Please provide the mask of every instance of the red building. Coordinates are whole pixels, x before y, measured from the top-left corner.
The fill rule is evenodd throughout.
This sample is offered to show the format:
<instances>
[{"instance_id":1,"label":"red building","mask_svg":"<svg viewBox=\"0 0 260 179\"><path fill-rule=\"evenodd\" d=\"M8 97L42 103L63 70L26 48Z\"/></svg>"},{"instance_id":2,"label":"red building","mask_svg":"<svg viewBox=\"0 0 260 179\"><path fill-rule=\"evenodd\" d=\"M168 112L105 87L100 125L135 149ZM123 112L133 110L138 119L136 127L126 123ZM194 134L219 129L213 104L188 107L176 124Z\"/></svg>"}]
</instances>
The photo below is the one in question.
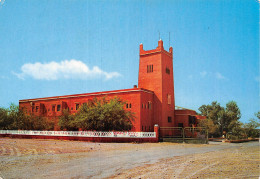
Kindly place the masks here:
<instances>
[{"instance_id":1,"label":"red building","mask_svg":"<svg viewBox=\"0 0 260 179\"><path fill-rule=\"evenodd\" d=\"M199 116L197 116L195 111L186 109L178 110L175 109L174 89L173 64L173 50L171 46L167 52L164 48L162 39L160 40L156 49L144 51L142 43L140 46L140 53L138 87L134 85L134 88L120 90L100 92L51 97L20 100L19 103L19 107L24 109L33 114L48 117L48 119L55 121L55 129L59 130L58 121L59 117L62 113L63 109L68 109L72 113L76 113L80 106L84 103L94 98L98 98L106 96L108 99L116 96L127 102L125 108L134 112L136 117L133 123L133 131L153 131L155 123L162 127L188 127L196 125Z\"/></svg>"}]
</instances>

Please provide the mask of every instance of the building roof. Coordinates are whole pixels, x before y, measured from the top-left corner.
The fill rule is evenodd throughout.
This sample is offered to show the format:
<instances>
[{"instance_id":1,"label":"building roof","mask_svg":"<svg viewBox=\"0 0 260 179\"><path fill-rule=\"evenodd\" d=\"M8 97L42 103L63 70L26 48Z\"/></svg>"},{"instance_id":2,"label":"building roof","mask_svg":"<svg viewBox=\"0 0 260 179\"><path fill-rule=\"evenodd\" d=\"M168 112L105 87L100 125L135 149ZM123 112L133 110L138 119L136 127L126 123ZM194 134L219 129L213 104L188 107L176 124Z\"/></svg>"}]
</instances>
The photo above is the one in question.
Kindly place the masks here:
<instances>
[{"instance_id":1,"label":"building roof","mask_svg":"<svg viewBox=\"0 0 260 179\"><path fill-rule=\"evenodd\" d=\"M19 103L27 102L40 101L48 100L63 99L71 98L82 97L91 96L106 95L113 94L126 93L139 92L143 92L153 94L155 93L153 91L142 88L132 88L130 89L124 89L120 90L106 91L99 92L87 93L77 94L69 95L59 96L47 97L41 98L27 99L19 100Z\"/></svg>"}]
</instances>

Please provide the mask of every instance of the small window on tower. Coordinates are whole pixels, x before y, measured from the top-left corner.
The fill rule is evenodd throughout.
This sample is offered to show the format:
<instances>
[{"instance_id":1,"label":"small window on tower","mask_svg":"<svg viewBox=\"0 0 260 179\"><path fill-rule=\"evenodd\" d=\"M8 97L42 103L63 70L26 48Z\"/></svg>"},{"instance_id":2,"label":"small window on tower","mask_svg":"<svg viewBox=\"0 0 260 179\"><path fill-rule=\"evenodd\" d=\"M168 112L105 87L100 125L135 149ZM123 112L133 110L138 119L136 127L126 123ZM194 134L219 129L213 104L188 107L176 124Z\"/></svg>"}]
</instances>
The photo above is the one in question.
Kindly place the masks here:
<instances>
[{"instance_id":1,"label":"small window on tower","mask_svg":"<svg viewBox=\"0 0 260 179\"><path fill-rule=\"evenodd\" d=\"M131 102L129 105L129 108L131 108Z\"/></svg>"},{"instance_id":2,"label":"small window on tower","mask_svg":"<svg viewBox=\"0 0 260 179\"><path fill-rule=\"evenodd\" d=\"M170 74L170 69L166 67L166 73L169 74Z\"/></svg>"},{"instance_id":3,"label":"small window on tower","mask_svg":"<svg viewBox=\"0 0 260 179\"><path fill-rule=\"evenodd\" d=\"M126 105L126 108L128 108L128 102Z\"/></svg>"},{"instance_id":4,"label":"small window on tower","mask_svg":"<svg viewBox=\"0 0 260 179\"><path fill-rule=\"evenodd\" d=\"M168 117L168 123L171 123L172 122L172 118L169 116Z\"/></svg>"},{"instance_id":5,"label":"small window on tower","mask_svg":"<svg viewBox=\"0 0 260 179\"><path fill-rule=\"evenodd\" d=\"M153 65L147 65L147 73L149 73L153 72Z\"/></svg>"},{"instance_id":6,"label":"small window on tower","mask_svg":"<svg viewBox=\"0 0 260 179\"><path fill-rule=\"evenodd\" d=\"M167 100L168 104L171 104L171 95L169 94L167 94Z\"/></svg>"}]
</instances>

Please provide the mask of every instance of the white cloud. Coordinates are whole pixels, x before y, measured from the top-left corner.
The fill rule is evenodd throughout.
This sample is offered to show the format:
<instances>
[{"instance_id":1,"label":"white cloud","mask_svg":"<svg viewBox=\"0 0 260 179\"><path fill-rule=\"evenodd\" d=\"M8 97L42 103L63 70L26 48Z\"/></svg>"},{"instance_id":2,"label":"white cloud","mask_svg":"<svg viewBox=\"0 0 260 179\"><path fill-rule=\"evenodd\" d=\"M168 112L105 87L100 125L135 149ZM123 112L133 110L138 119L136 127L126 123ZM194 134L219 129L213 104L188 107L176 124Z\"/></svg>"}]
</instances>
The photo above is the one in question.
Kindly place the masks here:
<instances>
[{"instance_id":1,"label":"white cloud","mask_svg":"<svg viewBox=\"0 0 260 179\"><path fill-rule=\"evenodd\" d=\"M216 78L222 80L226 80L227 78L220 73L218 72L216 72L215 75Z\"/></svg>"},{"instance_id":2,"label":"white cloud","mask_svg":"<svg viewBox=\"0 0 260 179\"><path fill-rule=\"evenodd\" d=\"M201 73L200 71L200 74L203 78L204 77L208 74L207 73L206 71L202 71Z\"/></svg>"},{"instance_id":3,"label":"white cloud","mask_svg":"<svg viewBox=\"0 0 260 179\"><path fill-rule=\"evenodd\" d=\"M45 64L38 62L33 64L31 63L24 64L21 68L22 73L14 73L17 77L21 79L25 79L27 76L40 80L48 80L69 79L86 79L101 78L110 79L112 78L122 76L117 72L106 72L102 70L97 66L94 66L91 70L84 62L73 59L70 59L72 60L66 60L59 62L54 62L54 61L47 63L43 63Z\"/></svg>"}]
</instances>

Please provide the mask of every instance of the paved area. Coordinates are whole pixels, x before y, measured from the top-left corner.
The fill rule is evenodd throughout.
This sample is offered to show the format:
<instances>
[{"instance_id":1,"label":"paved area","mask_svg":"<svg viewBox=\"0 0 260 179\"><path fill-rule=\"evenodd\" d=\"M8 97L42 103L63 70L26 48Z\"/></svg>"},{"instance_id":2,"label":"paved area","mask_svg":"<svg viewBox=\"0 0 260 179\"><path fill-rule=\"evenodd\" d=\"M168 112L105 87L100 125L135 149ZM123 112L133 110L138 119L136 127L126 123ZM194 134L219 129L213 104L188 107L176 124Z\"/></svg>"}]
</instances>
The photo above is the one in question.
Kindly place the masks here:
<instances>
[{"instance_id":1,"label":"paved area","mask_svg":"<svg viewBox=\"0 0 260 179\"><path fill-rule=\"evenodd\" d=\"M259 142L253 142L238 144L215 143L205 144L197 144L149 143L140 144L124 143L93 143L78 141L38 140L40 139L20 139L0 138L0 177L5 178L159 178L195 178L199 177L206 178L218 178L219 176L231 178L243 177L258 178L260 161Z\"/></svg>"}]
</instances>

